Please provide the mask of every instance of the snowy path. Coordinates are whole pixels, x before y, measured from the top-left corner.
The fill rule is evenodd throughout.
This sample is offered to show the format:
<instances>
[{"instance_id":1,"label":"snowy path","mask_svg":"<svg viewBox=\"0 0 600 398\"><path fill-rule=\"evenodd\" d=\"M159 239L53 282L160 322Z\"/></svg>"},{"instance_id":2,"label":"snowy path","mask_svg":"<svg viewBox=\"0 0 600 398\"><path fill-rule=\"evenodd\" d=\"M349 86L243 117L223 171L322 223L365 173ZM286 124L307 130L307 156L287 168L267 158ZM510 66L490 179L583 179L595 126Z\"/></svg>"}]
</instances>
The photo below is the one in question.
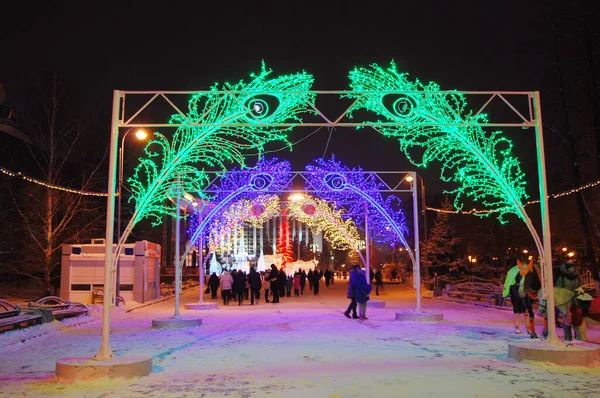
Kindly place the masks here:
<instances>
[{"instance_id":1,"label":"snowy path","mask_svg":"<svg viewBox=\"0 0 600 398\"><path fill-rule=\"evenodd\" d=\"M171 331L150 329L151 319L169 317L173 312L173 299L127 313L118 309L114 311L110 346L119 354L144 353L154 356L154 373L147 377L131 380L97 380L69 384L57 383L54 378L55 361L61 357L93 355L99 348L101 323L90 319L78 326L60 329L55 326L48 334L19 343L18 332L0 334L0 396L88 396L121 396L132 397L199 396L350 397L435 396L458 397L600 397L600 368L569 368L538 364L519 363L506 358L507 342L529 338L512 334L511 312L433 300L423 299L424 308L443 312L446 320L443 324L400 323L393 320L395 311L414 308L414 294L398 285L387 285L385 293L376 298L386 301L386 309L369 309L365 323L345 318L342 313L349 301L345 298L346 284L341 281L328 290L323 285L317 298L309 290L300 298L283 298L278 305L261 303L254 306L233 304L215 311L193 312L182 310L184 317L203 317L203 327ZM182 296L182 303L198 301L198 289ZM588 335L592 341L600 342L600 327L594 326Z\"/></svg>"}]
</instances>

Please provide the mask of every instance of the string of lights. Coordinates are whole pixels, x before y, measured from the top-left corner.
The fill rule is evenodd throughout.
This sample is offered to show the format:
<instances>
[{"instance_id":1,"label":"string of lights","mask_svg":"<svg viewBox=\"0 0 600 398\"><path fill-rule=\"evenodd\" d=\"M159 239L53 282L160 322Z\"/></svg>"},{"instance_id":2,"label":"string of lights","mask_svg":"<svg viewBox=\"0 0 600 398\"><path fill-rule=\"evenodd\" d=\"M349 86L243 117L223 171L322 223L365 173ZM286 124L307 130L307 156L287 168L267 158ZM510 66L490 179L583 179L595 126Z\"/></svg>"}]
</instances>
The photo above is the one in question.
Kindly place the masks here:
<instances>
[{"instance_id":1,"label":"string of lights","mask_svg":"<svg viewBox=\"0 0 600 398\"><path fill-rule=\"evenodd\" d=\"M499 209L489 210L484 210L474 209L466 211L464 210L448 210L431 207L427 207L427 210L441 213L452 214L479 215L484 215L492 213L499 211ZM554 199L570 195L587 189L596 187L600 185L600 180L596 180L596 181L585 184L578 187L563 191L563 192L548 195L547 198L550 199ZM532 200L524 203L524 206L540 203L540 200Z\"/></svg>"},{"instance_id":2,"label":"string of lights","mask_svg":"<svg viewBox=\"0 0 600 398\"><path fill-rule=\"evenodd\" d=\"M25 175L20 172L14 172L0 166L0 172L5 175L12 177L20 178L25 181L29 182L34 183L41 186L52 189L85 196L90 196L105 197L109 194L102 192L90 192L74 189L48 183L35 178L31 177Z\"/></svg>"},{"instance_id":3,"label":"string of lights","mask_svg":"<svg viewBox=\"0 0 600 398\"><path fill-rule=\"evenodd\" d=\"M5 168L0 166L0 173L12 177L20 178L25 181L37 184L48 188L86 196L91 196L106 197L108 193L102 192L89 192L51 184L45 182L25 175L20 172L14 172ZM548 195L548 199L554 199L570 195L587 189L596 187L600 185L600 180L599 180L582 185L576 188L569 189L559 193ZM466 211L464 210L447 210L428 206L427 210L441 213L454 214L460 214L469 215L493 213L498 210L484 210L474 209ZM532 200L524 203L524 206L540 203L539 200Z\"/></svg>"}]
</instances>

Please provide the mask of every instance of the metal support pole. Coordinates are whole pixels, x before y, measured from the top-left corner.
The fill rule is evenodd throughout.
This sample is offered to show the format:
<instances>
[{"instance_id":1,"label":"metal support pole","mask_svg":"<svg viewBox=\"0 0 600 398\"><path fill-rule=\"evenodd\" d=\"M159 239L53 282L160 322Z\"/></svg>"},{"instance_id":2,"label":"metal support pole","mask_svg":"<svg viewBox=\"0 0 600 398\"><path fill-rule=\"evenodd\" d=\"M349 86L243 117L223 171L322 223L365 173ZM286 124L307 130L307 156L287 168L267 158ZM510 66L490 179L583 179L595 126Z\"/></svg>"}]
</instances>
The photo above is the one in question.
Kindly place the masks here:
<instances>
[{"instance_id":1,"label":"metal support pole","mask_svg":"<svg viewBox=\"0 0 600 398\"><path fill-rule=\"evenodd\" d=\"M425 245L425 253L424 257L425 261L426 277L430 276L429 275L428 247L427 242L428 242L427 227L427 209L426 204L425 187L423 177L419 176L421 183L422 208L423 224L423 229Z\"/></svg>"},{"instance_id":2,"label":"metal support pole","mask_svg":"<svg viewBox=\"0 0 600 398\"><path fill-rule=\"evenodd\" d=\"M548 341L553 342L558 342L555 327L555 305L553 279L551 240L550 224L548 204L546 172L544 146L540 98L538 91L533 92L533 104L535 121L536 143L539 181L540 201L543 239L544 259L542 266L543 270L543 277L545 285L547 301L547 314L549 329Z\"/></svg>"},{"instance_id":3,"label":"metal support pole","mask_svg":"<svg viewBox=\"0 0 600 398\"><path fill-rule=\"evenodd\" d=\"M414 281L414 285L416 290L416 311L421 313L421 291L420 264L419 232L418 213L417 186L418 182L416 172L412 172L413 180L411 184L413 200L413 208L414 230L415 259L415 268L413 274Z\"/></svg>"},{"instance_id":4,"label":"metal support pole","mask_svg":"<svg viewBox=\"0 0 600 398\"><path fill-rule=\"evenodd\" d=\"M200 233L198 249L198 255L199 261L198 265L199 273L199 284L200 288L199 299L199 303L202 304L203 303L204 285L205 270L204 269L203 246L203 235L204 234ZM202 223L202 217L199 212L199 225L203 224Z\"/></svg>"},{"instance_id":5,"label":"metal support pole","mask_svg":"<svg viewBox=\"0 0 600 398\"><path fill-rule=\"evenodd\" d=\"M123 174L124 144L124 140L127 133L126 133L123 138L121 142L121 146L119 148L119 166L118 179L117 190L118 194L117 201L117 244L121 243L120 242L122 228L121 230L122 209L121 211L122 201L122 194ZM120 294L120 257L117 261L116 274L116 278L115 297L118 297ZM115 303L118 307L119 303L119 300L115 300Z\"/></svg>"},{"instance_id":6,"label":"metal support pole","mask_svg":"<svg viewBox=\"0 0 600 398\"><path fill-rule=\"evenodd\" d=\"M366 204L365 205L365 236L366 260L365 264L366 276L367 284L370 284L370 244L369 240L368 219L368 208Z\"/></svg>"},{"instance_id":7,"label":"metal support pole","mask_svg":"<svg viewBox=\"0 0 600 398\"><path fill-rule=\"evenodd\" d=\"M176 205L177 207L176 212L175 251L174 259L175 263L175 311L173 319L182 319L179 311L180 300L181 284L181 274L182 260L180 254L180 241L181 219L181 211L180 207L181 199L180 200L181 194L180 180L178 176L177 181L177 198Z\"/></svg>"},{"instance_id":8,"label":"metal support pole","mask_svg":"<svg viewBox=\"0 0 600 398\"><path fill-rule=\"evenodd\" d=\"M111 358L113 353L110 347L110 312L113 299L112 290L112 278L113 272L112 268L113 258L114 211L115 201L115 186L117 162L117 151L119 132L119 116L121 93L119 90L113 90L113 103L111 129L108 182L107 213L105 239L104 287L103 285L104 293L102 327L102 341L100 351L96 354L95 359L100 360L107 360Z\"/></svg>"}]
</instances>

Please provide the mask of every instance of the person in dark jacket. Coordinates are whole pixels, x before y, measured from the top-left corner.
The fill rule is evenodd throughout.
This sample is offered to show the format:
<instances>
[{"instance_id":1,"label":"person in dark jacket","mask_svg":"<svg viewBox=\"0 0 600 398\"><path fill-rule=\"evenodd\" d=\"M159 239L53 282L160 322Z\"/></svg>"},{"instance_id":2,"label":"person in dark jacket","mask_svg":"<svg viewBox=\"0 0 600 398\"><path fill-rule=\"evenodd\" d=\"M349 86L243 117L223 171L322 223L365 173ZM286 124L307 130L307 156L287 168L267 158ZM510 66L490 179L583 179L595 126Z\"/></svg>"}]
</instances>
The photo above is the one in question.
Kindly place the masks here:
<instances>
[{"instance_id":1,"label":"person in dark jacket","mask_svg":"<svg viewBox=\"0 0 600 398\"><path fill-rule=\"evenodd\" d=\"M303 295L303 293L306 283L307 276L305 271L302 269L300 269L300 295Z\"/></svg>"},{"instance_id":2,"label":"person in dark jacket","mask_svg":"<svg viewBox=\"0 0 600 398\"><path fill-rule=\"evenodd\" d=\"M287 276L283 268L282 268L279 273L278 281L279 285L279 294L280 298L286 296L286 282Z\"/></svg>"},{"instance_id":3,"label":"person in dark jacket","mask_svg":"<svg viewBox=\"0 0 600 398\"><path fill-rule=\"evenodd\" d=\"M313 289L314 295L318 295L319 291L319 283L322 276L322 274L317 270L316 269L313 273Z\"/></svg>"},{"instance_id":4,"label":"person in dark jacket","mask_svg":"<svg viewBox=\"0 0 600 398\"><path fill-rule=\"evenodd\" d=\"M309 290L312 290L313 276L313 271L311 270L310 269L307 275L307 277L309 284Z\"/></svg>"},{"instance_id":5,"label":"person in dark jacket","mask_svg":"<svg viewBox=\"0 0 600 398\"><path fill-rule=\"evenodd\" d=\"M250 295L251 305L254 305L254 301L256 297L257 305L260 298L260 290L262 286L260 275L255 269L254 267L251 267L248 277L248 283L250 290Z\"/></svg>"},{"instance_id":6,"label":"person in dark jacket","mask_svg":"<svg viewBox=\"0 0 600 398\"><path fill-rule=\"evenodd\" d=\"M351 318L350 313L352 310L352 318L357 319L359 318L357 314L357 305L355 288L357 271L360 269L359 265L355 265L350 271L349 276L349 280L347 294L347 298L351 299L351 302L348 307L344 314L347 318Z\"/></svg>"},{"instance_id":7,"label":"person in dark jacket","mask_svg":"<svg viewBox=\"0 0 600 398\"><path fill-rule=\"evenodd\" d=\"M291 293L293 285L293 278L291 275L286 278L286 295L287 297L291 297Z\"/></svg>"},{"instance_id":8,"label":"person in dark jacket","mask_svg":"<svg viewBox=\"0 0 600 398\"><path fill-rule=\"evenodd\" d=\"M375 275L376 293L376 295L379 295L379 290L380 286L383 290L382 271L380 267L376 272Z\"/></svg>"},{"instance_id":9,"label":"person in dark jacket","mask_svg":"<svg viewBox=\"0 0 600 398\"><path fill-rule=\"evenodd\" d=\"M279 295L278 282L279 272L275 264L271 264L271 270L269 274L269 278L271 289L273 295L273 299L272 301L275 305L275 303L279 303Z\"/></svg>"},{"instance_id":10,"label":"person in dark jacket","mask_svg":"<svg viewBox=\"0 0 600 398\"><path fill-rule=\"evenodd\" d=\"M238 305L242 305L244 298L244 293L246 289L246 278L244 274L241 270L238 270L235 275L234 278L234 284L233 288L236 295L237 295L238 301Z\"/></svg>"},{"instance_id":11,"label":"person in dark jacket","mask_svg":"<svg viewBox=\"0 0 600 398\"><path fill-rule=\"evenodd\" d=\"M208 284L210 288L211 294L211 299L216 299L217 297L217 292L220 282L218 277L214 271L208 280Z\"/></svg>"}]
</instances>

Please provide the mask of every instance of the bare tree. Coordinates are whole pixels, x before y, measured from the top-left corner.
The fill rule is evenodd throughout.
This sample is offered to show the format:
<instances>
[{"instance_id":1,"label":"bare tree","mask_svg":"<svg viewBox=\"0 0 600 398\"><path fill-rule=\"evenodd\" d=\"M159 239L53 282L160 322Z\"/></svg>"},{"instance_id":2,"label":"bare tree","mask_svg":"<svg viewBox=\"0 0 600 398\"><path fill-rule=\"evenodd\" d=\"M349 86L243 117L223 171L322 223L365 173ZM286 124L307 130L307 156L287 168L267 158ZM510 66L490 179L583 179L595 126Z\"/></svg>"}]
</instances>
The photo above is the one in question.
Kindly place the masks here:
<instances>
[{"instance_id":1,"label":"bare tree","mask_svg":"<svg viewBox=\"0 0 600 398\"><path fill-rule=\"evenodd\" d=\"M81 148L85 146L84 134L86 130L71 118L65 117L64 96L60 80L53 76L42 96L38 97L41 113L40 121L32 138L35 146L30 149L32 158L39 170L39 178L44 184L37 184L22 182L11 186L12 199L23 229L23 251L22 262L7 264L10 272L41 280L47 293L51 291L52 281L58 277L58 267L60 263L60 250L63 243L79 242L98 233L99 223L103 215L102 208L105 202L102 197L92 196L56 189L59 185L85 192L93 190L97 184L96 175L101 162L92 163Z\"/></svg>"}]
</instances>

